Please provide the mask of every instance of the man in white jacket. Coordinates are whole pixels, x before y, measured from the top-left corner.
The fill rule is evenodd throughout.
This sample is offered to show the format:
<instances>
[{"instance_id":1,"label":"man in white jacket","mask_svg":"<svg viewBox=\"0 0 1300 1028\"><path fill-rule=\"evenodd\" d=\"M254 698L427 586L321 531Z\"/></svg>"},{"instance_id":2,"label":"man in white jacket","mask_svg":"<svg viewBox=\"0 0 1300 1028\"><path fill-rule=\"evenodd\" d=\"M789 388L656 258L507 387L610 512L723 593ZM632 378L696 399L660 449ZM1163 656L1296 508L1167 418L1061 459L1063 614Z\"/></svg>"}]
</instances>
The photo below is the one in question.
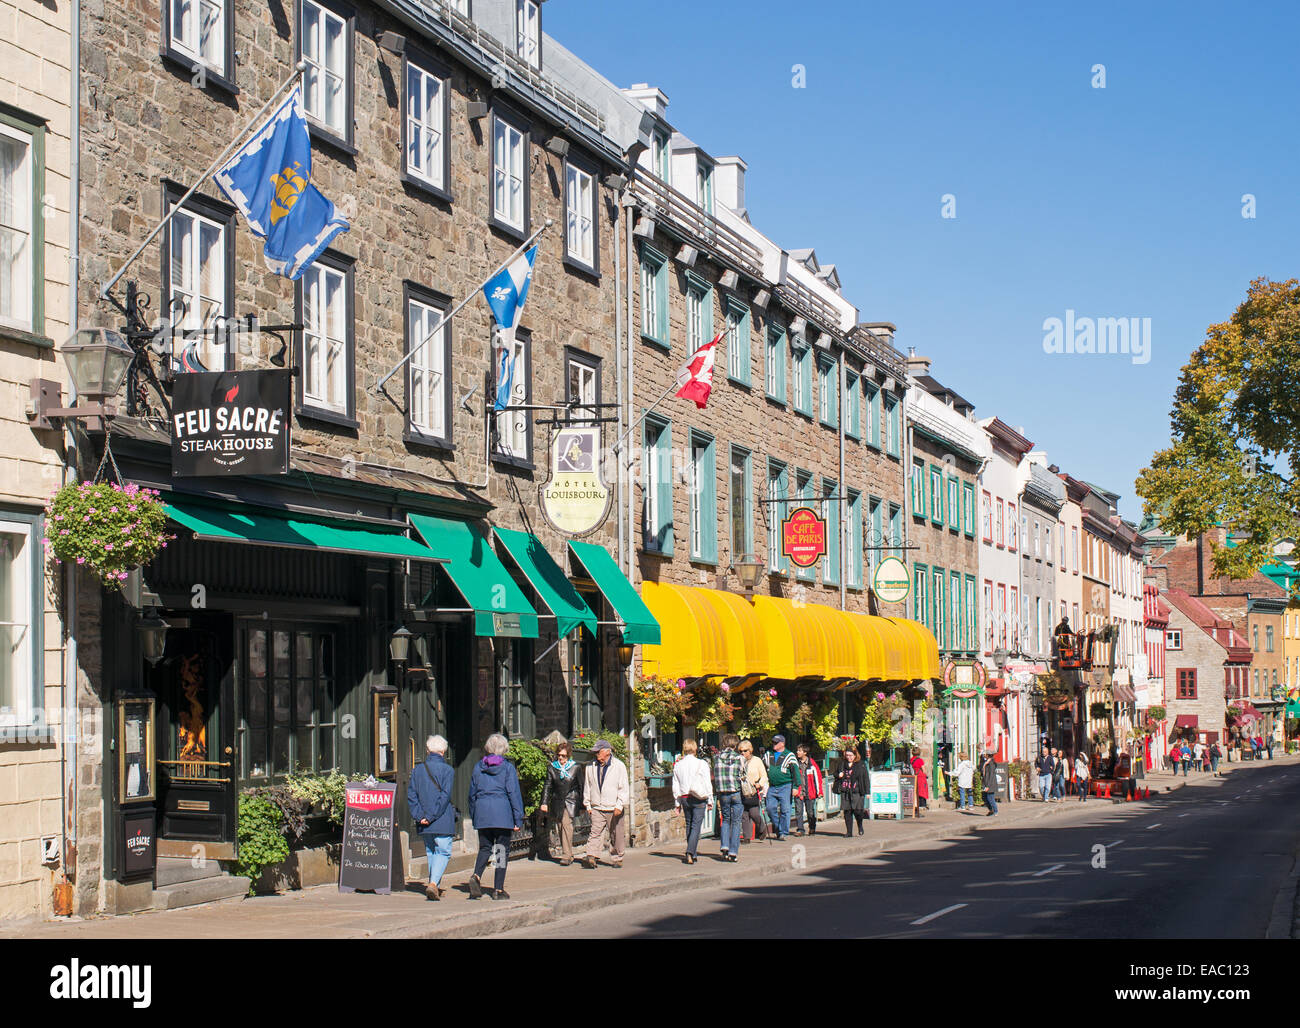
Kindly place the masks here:
<instances>
[{"instance_id":1,"label":"man in white jacket","mask_svg":"<svg viewBox=\"0 0 1300 1028\"><path fill-rule=\"evenodd\" d=\"M609 742L601 738L595 745L596 760L587 767L585 774L584 803L591 816L591 827L583 866L593 870L608 838L612 866L620 869L624 857L626 832L624 814L630 800L630 784L626 765L613 755Z\"/></svg>"},{"instance_id":2,"label":"man in white jacket","mask_svg":"<svg viewBox=\"0 0 1300 1028\"><path fill-rule=\"evenodd\" d=\"M683 755L674 766L672 785L674 798L682 810L686 822L687 846L684 862L688 864L696 864L696 855L702 826L707 809L711 805L713 796L712 778L709 764L697 756L697 742L691 738L683 742Z\"/></svg>"}]
</instances>

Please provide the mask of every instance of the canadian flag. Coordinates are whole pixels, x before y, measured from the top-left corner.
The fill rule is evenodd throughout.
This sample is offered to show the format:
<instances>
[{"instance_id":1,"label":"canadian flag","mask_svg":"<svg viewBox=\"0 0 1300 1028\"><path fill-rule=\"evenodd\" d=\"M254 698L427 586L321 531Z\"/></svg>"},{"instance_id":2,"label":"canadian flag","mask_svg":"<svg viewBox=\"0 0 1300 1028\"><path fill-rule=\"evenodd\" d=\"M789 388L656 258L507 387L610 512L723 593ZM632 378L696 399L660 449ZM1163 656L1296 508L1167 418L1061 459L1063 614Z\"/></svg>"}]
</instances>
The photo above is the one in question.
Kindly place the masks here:
<instances>
[{"instance_id":1,"label":"canadian flag","mask_svg":"<svg viewBox=\"0 0 1300 1028\"><path fill-rule=\"evenodd\" d=\"M678 370L676 378L676 396L694 401L699 409L705 409L712 386L716 347L725 333L720 331L710 342L700 347Z\"/></svg>"}]
</instances>

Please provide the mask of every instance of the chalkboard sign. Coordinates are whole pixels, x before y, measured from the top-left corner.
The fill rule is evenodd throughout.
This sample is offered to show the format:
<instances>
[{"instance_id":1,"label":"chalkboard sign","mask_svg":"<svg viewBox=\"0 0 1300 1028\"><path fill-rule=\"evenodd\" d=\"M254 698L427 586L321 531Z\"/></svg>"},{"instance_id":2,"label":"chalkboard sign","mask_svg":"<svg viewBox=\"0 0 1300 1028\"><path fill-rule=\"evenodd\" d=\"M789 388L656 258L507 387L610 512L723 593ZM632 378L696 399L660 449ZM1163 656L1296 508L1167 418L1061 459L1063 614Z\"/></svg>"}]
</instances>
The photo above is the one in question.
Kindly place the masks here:
<instances>
[{"instance_id":1,"label":"chalkboard sign","mask_svg":"<svg viewBox=\"0 0 1300 1028\"><path fill-rule=\"evenodd\" d=\"M361 781L346 785L346 803L344 816L339 888L340 892L370 891L387 895L391 890L392 863L394 847L396 785L389 783L368 784Z\"/></svg>"},{"instance_id":2,"label":"chalkboard sign","mask_svg":"<svg viewBox=\"0 0 1300 1028\"><path fill-rule=\"evenodd\" d=\"M998 800L1006 802L1010 800L1009 783L1009 773L1008 764L1003 762L996 762L994 765L994 770L996 785L995 795Z\"/></svg>"},{"instance_id":3,"label":"chalkboard sign","mask_svg":"<svg viewBox=\"0 0 1300 1028\"><path fill-rule=\"evenodd\" d=\"M903 816L910 816L916 803L916 777L911 775L901 775L900 780L901 808Z\"/></svg>"}]
</instances>

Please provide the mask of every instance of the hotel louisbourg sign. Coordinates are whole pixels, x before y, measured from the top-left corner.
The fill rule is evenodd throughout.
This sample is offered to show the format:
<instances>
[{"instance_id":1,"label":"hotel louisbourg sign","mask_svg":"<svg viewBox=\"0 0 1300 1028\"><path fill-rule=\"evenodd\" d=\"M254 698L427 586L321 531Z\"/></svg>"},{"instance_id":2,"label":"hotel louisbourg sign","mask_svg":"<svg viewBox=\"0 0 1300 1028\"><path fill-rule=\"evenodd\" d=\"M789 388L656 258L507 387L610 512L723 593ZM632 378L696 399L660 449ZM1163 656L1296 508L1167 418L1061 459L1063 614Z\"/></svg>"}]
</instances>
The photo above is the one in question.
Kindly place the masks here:
<instances>
[{"instance_id":1,"label":"hotel louisbourg sign","mask_svg":"<svg viewBox=\"0 0 1300 1028\"><path fill-rule=\"evenodd\" d=\"M174 380L172 415L172 473L174 477L287 474L289 467L290 403L290 370L179 373Z\"/></svg>"},{"instance_id":2,"label":"hotel louisbourg sign","mask_svg":"<svg viewBox=\"0 0 1300 1028\"><path fill-rule=\"evenodd\" d=\"M600 429L596 427L563 427L554 434L551 447L551 478L540 490L542 511L550 524L567 535L582 535L595 529L604 521L608 511L611 494L600 475Z\"/></svg>"}]
</instances>

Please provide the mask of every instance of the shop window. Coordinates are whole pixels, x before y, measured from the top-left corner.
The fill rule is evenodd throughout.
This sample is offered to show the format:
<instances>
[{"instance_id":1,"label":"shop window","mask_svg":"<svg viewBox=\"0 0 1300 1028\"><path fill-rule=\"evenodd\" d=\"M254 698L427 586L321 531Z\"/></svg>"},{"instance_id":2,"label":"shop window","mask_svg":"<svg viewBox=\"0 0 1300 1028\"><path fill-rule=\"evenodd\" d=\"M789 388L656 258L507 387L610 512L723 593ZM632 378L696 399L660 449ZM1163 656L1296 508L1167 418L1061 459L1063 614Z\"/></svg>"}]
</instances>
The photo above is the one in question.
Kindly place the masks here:
<instances>
[{"instance_id":1,"label":"shop window","mask_svg":"<svg viewBox=\"0 0 1300 1028\"><path fill-rule=\"evenodd\" d=\"M510 639L506 651L506 655L500 665L500 681L506 733L509 737L531 739L536 735L535 688L533 669L533 639Z\"/></svg>"},{"instance_id":2,"label":"shop window","mask_svg":"<svg viewBox=\"0 0 1300 1028\"><path fill-rule=\"evenodd\" d=\"M336 652L334 633L324 630L286 626L242 629L241 740L242 773L245 779L275 779L296 770L325 771L337 765L337 730L334 689Z\"/></svg>"},{"instance_id":3,"label":"shop window","mask_svg":"<svg viewBox=\"0 0 1300 1028\"><path fill-rule=\"evenodd\" d=\"M603 726L604 711L600 687L601 652L597 638L584 627L580 627L571 643L573 656L572 665L577 685L575 721L575 730L600 730ZM591 601L595 597L586 597Z\"/></svg>"}]
</instances>

